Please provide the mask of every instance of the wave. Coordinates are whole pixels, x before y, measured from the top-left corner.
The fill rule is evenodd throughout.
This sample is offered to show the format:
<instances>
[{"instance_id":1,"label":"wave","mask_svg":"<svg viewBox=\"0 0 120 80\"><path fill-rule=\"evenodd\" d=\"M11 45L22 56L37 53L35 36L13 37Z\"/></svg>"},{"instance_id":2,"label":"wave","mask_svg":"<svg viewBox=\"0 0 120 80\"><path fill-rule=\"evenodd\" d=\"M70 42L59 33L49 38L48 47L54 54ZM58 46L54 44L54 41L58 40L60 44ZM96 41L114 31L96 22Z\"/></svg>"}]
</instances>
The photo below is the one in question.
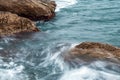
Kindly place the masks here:
<instances>
[{"instance_id":1,"label":"wave","mask_svg":"<svg viewBox=\"0 0 120 80\"><path fill-rule=\"evenodd\" d=\"M60 11L61 8L64 8L74 4L77 3L77 0L56 0L57 6L56 12Z\"/></svg>"},{"instance_id":2,"label":"wave","mask_svg":"<svg viewBox=\"0 0 120 80\"><path fill-rule=\"evenodd\" d=\"M22 65L18 65L13 62L8 63L2 62L0 61L1 62L0 67L0 80L28 80L28 76L27 75L22 73L24 69L24 66Z\"/></svg>"},{"instance_id":3,"label":"wave","mask_svg":"<svg viewBox=\"0 0 120 80\"><path fill-rule=\"evenodd\" d=\"M112 79L116 80L120 80L120 76L115 74L110 73L98 70L93 69L85 66L82 67L78 69L76 69L69 71L65 72L61 78L58 80L112 80Z\"/></svg>"}]
</instances>

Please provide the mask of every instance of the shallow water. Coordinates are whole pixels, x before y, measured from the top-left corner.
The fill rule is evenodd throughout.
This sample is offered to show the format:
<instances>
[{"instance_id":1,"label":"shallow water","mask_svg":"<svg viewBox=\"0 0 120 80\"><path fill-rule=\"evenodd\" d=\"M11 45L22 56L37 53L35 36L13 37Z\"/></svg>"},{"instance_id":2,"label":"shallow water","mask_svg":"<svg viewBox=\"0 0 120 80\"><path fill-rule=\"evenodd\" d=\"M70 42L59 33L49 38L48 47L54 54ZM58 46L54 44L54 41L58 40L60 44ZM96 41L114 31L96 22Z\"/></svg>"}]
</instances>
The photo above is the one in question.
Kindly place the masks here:
<instances>
[{"instance_id":1,"label":"shallow water","mask_svg":"<svg viewBox=\"0 0 120 80\"><path fill-rule=\"evenodd\" d=\"M42 32L27 34L22 34L18 36L7 37L0 39L0 80L120 80L120 64L109 61L103 61L97 60L92 62L88 62L81 60L77 59L69 62L65 60L63 56L66 52L68 50L76 44L86 41L91 41L107 43L117 46L120 46L120 27L119 29L120 21L120 8L119 10L120 4L119 6L120 2L119 0L58 0L56 1L58 5L58 6L56 10L56 16L53 20L43 23L45 22L37 22L37 27L41 28Z\"/></svg>"}]
</instances>

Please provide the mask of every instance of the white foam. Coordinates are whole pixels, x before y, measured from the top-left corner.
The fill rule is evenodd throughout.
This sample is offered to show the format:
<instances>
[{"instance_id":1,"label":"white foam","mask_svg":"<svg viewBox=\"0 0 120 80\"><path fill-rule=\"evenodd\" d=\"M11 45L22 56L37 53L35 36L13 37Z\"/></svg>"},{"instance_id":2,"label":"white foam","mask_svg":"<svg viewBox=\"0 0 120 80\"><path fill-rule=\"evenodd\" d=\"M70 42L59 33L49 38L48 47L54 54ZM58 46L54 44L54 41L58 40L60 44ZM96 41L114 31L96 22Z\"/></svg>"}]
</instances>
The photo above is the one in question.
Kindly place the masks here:
<instances>
[{"instance_id":1,"label":"white foam","mask_svg":"<svg viewBox=\"0 0 120 80\"><path fill-rule=\"evenodd\" d=\"M120 76L118 75L113 74L105 72L92 69L84 66L85 67L82 67L78 69L73 70L65 72L61 78L59 79L62 80L99 80L102 76L103 80L109 80L113 79L116 80L120 80Z\"/></svg>"},{"instance_id":2,"label":"white foam","mask_svg":"<svg viewBox=\"0 0 120 80\"><path fill-rule=\"evenodd\" d=\"M6 37L4 38L3 39L4 43L9 43L10 41L14 41L15 39L16 38Z\"/></svg>"},{"instance_id":3,"label":"white foam","mask_svg":"<svg viewBox=\"0 0 120 80\"><path fill-rule=\"evenodd\" d=\"M75 43L71 45L70 49L72 48L76 48L74 47L80 44L81 43Z\"/></svg>"},{"instance_id":4,"label":"white foam","mask_svg":"<svg viewBox=\"0 0 120 80\"><path fill-rule=\"evenodd\" d=\"M56 0L57 6L56 13L58 10L59 12L61 8L64 8L74 4L78 2L75 0Z\"/></svg>"},{"instance_id":5,"label":"white foam","mask_svg":"<svg viewBox=\"0 0 120 80\"><path fill-rule=\"evenodd\" d=\"M7 64L8 63L6 63L0 66L6 67L8 68L3 69L5 68L1 68L0 71L0 80L28 80L28 76L27 75L22 73L24 69L24 66L23 65L15 66L17 65L13 62L11 62Z\"/></svg>"},{"instance_id":6,"label":"white foam","mask_svg":"<svg viewBox=\"0 0 120 80\"><path fill-rule=\"evenodd\" d=\"M67 50L70 45L68 44L60 43L59 45L58 43L54 49L49 47L46 49L47 53L47 55L43 60L45 61L39 64L39 66L45 67L51 65L58 65L55 67L60 67L58 68L62 71L67 70L70 68L66 65L68 64L65 64L65 63L62 57L61 57L65 50ZM56 48L59 50L54 50Z\"/></svg>"}]
</instances>

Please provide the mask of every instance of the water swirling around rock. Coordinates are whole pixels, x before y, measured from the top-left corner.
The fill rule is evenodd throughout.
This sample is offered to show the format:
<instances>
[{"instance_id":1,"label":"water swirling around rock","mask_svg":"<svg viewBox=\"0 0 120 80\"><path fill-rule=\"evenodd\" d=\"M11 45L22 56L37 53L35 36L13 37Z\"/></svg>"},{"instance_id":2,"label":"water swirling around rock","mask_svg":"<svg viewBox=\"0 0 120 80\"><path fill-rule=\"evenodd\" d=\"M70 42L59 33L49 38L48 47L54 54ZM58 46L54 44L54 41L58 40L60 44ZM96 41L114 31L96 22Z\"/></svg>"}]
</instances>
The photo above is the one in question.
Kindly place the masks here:
<instances>
[{"instance_id":1,"label":"water swirling around rock","mask_svg":"<svg viewBox=\"0 0 120 80\"><path fill-rule=\"evenodd\" d=\"M42 23L44 22L38 22L37 25L43 32L34 33L30 34L21 34L17 36L7 37L0 39L0 80L54 80L114 80L120 80L120 64L112 62L113 61L105 61L97 60L92 62L88 62L81 60L76 59L75 61L67 61L64 57L64 53L76 44L77 44L84 41L89 41L102 42L112 44L116 46L120 46L119 42L119 31L120 31L119 27L120 23L119 24L120 18L119 14L120 8L119 10L120 4L119 6L120 1L118 0L90 0L92 1L86 0L76 0L78 1L74 3L76 4L70 3L66 5L70 5L69 6L63 7L56 12L56 17L52 20L48 22ZM57 0L59 4L62 1L68 2L64 0Z\"/></svg>"}]
</instances>

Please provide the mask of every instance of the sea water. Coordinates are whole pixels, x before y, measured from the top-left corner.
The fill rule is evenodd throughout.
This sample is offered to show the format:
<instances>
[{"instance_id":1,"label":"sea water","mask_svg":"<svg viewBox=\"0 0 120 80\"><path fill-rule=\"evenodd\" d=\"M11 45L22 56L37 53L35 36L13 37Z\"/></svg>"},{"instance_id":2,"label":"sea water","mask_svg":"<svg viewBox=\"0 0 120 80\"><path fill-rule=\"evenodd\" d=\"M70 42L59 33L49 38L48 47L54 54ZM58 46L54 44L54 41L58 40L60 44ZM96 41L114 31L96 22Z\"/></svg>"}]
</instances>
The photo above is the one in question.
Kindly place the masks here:
<instances>
[{"instance_id":1,"label":"sea water","mask_svg":"<svg viewBox=\"0 0 120 80\"><path fill-rule=\"evenodd\" d=\"M103 61L97 60L92 62L88 62L80 61L79 63L73 62L75 61L67 62L64 58L63 54L64 55L66 51L75 46L75 45L85 41L89 41L106 43L114 45L119 47L120 45L120 0L56 0L57 6L56 13L56 17L53 19L47 22L37 22L37 27L41 29L42 32L27 34L21 34L17 36L5 37L0 39L0 80L120 80L120 63L116 63L108 61Z\"/></svg>"}]
</instances>

